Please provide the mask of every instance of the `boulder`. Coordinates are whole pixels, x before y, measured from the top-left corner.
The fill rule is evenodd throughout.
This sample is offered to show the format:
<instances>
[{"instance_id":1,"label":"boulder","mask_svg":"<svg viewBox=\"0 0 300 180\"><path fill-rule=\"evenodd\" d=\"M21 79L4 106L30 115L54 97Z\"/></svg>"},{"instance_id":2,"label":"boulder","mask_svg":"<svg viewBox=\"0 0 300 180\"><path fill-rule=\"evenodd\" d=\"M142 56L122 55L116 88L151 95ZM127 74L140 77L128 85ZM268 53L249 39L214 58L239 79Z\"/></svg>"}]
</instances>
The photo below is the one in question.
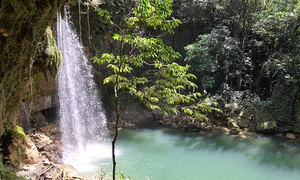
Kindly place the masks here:
<instances>
[{"instance_id":1,"label":"boulder","mask_svg":"<svg viewBox=\"0 0 300 180\"><path fill-rule=\"evenodd\" d=\"M177 123L173 122L171 126L174 128L178 128L178 127Z\"/></svg>"},{"instance_id":2,"label":"boulder","mask_svg":"<svg viewBox=\"0 0 300 180\"><path fill-rule=\"evenodd\" d=\"M189 122L185 127L188 132L198 132L199 130L193 122Z\"/></svg>"},{"instance_id":3,"label":"boulder","mask_svg":"<svg viewBox=\"0 0 300 180\"><path fill-rule=\"evenodd\" d=\"M257 122L256 130L264 133L276 133L277 129L277 125L276 121L264 121L260 122Z\"/></svg>"},{"instance_id":4,"label":"boulder","mask_svg":"<svg viewBox=\"0 0 300 180\"><path fill-rule=\"evenodd\" d=\"M232 119L229 118L228 121L227 126L229 129L238 128L239 128L239 125L238 127L237 122Z\"/></svg>"},{"instance_id":5,"label":"boulder","mask_svg":"<svg viewBox=\"0 0 300 180\"><path fill-rule=\"evenodd\" d=\"M34 143L33 143L29 137L26 140L26 149L24 154L25 154L24 160L21 162L24 164L41 164L43 163L43 159L41 154L38 150Z\"/></svg>"},{"instance_id":6,"label":"boulder","mask_svg":"<svg viewBox=\"0 0 300 180\"><path fill-rule=\"evenodd\" d=\"M206 125L205 122L201 122L197 121L196 123L196 127L200 130L204 129Z\"/></svg>"},{"instance_id":7,"label":"boulder","mask_svg":"<svg viewBox=\"0 0 300 180\"><path fill-rule=\"evenodd\" d=\"M11 130L9 134L10 134L12 142L8 145L9 156L8 156L13 165L17 167L20 167L21 163L26 164L37 164L42 163L42 157L34 143L33 143L29 137L25 135L22 128L18 126L15 127L15 128Z\"/></svg>"},{"instance_id":8,"label":"boulder","mask_svg":"<svg viewBox=\"0 0 300 180\"><path fill-rule=\"evenodd\" d=\"M296 136L295 135L291 133L287 133L286 136L287 138L292 140L296 139Z\"/></svg>"},{"instance_id":9,"label":"boulder","mask_svg":"<svg viewBox=\"0 0 300 180\"><path fill-rule=\"evenodd\" d=\"M61 169L63 169L66 174L67 178L68 177L78 176L78 172L73 167L69 165L59 164L57 167Z\"/></svg>"},{"instance_id":10,"label":"boulder","mask_svg":"<svg viewBox=\"0 0 300 180\"><path fill-rule=\"evenodd\" d=\"M251 123L251 120L253 116L251 113L248 113L244 111L241 111L239 114L238 120L237 121L237 125L242 128L249 128Z\"/></svg>"},{"instance_id":11,"label":"boulder","mask_svg":"<svg viewBox=\"0 0 300 180\"><path fill-rule=\"evenodd\" d=\"M237 128L232 128L231 130L230 128L230 133L235 134L235 135L239 134L240 131L241 133L241 129Z\"/></svg>"},{"instance_id":12,"label":"boulder","mask_svg":"<svg viewBox=\"0 0 300 180\"><path fill-rule=\"evenodd\" d=\"M237 126L237 122L232 119L229 118L228 120L227 127L229 128L231 133L233 134L237 134L241 131L238 125Z\"/></svg>"},{"instance_id":13,"label":"boulder","mask_svg":"<svg viewBox=\"0 0 300 180\"><path fill-rule=\"evenodd\" d=\"M32 134L31 137L37 148L41 150L42 149L46 146L52 143L52 140L47 136L43 134L39 133L34 133L36 134Z\"/></svg>"},{"instance_id":14,"label":"boulder","mask_svg":"<svg viewBox=\"0 0 300 180\"><path fill-rule=\"evenodd\" d=\"M238 136L244 139L248 138L247 137L245 133L244 132L240 132L239 131Z\"/></svg>"},{"instance_id":15,"label":"boulder","mask_svg":"<svg viewBox=\"0 0 300 180\"><path fill-rule=\"evenodd\" d=\"M249 128L250 127L250 123L251 123L249 119L239 118L237 121L237 125L242 128Z\"/></svg>"},{"instance_id":16,"label":"boulder","mask_svg":"<svg viewBox=\"0 0 300 180\"><path fill-rule=\"evenodd\" d=\"M207 122L203 124L205 124L206 125L202 128L206 131L211 131L213 129L213 125L211 123Z\"/></svg>"},{"instance_id":17,"label":"boulder","mask_svg":"<svg viewBox=\"0 0 300 180\"><path fill-rule=\"evenodd\" d=\"M224 110L229 117L233 118L237 118L240 112L240 110L239 106L235 101L234 103L230 103L226 104L225 103Z\"/></svg>"}]
</instances>

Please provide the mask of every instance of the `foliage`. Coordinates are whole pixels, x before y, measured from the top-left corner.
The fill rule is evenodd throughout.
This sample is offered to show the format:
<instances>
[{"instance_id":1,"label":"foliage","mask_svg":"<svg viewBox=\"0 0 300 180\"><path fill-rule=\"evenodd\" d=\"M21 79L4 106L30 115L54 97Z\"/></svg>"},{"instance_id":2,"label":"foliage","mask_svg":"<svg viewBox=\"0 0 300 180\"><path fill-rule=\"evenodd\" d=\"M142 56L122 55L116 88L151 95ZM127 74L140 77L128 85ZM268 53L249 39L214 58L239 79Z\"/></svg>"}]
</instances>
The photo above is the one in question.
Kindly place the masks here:
<instances>
[{"instance_id":1,"label":"foliage","mask_svg":"<svg viewBox=\"0 0 300 180\"><path fill-rule=\"evenodd\" d=\"M191 71L197 75L197 76L202 78L200 83L204 89L214 87L220 87L221 83L226 83L230 85L230 87L239 90L243 80L245 86L250 80L245 72L253 66L251 61L242 50L240 42L235 38L230 37L230 32L227 26L221 26L212 30L211 34L200 35L195 43L189 45L184 48L187 50L187 56L185 59L186 62L192 65Z\"/></svg>"},{"instance_id":2,"label":"foliage","mask_svg":"<svg viewBox=\"0 0 300 180\"><path fill-rule=\"evenodd\" d=\"M116 174L119 179L120 180L130 180L132 179L128 176L127 178L124 174L120 173L118 173Z\"/></svg>"},{"instance_id":3,"label":"foliage","mask_svg":"<svg viewBox=\"0 0 300 180\"><path fill-rule=\"evenodd\" d=\"M181 107L178 105L197 101L195 100L202 95L194 90L198 87L189 80L197 78L192 74L187 72L190 66L182 66L172 61L181 56L169 46L165 45L160 38L141 36L138 30L146 27L150 27L171 33L173 32L173 28L177 26L181 21L170 17L172 11L170 7L172 1L156 1L144 0L138 2L137 8L126 18L127 26L124 30L121 30L121 34L114 34L113 39L119 43L118 55L105 53L99 58L93 58L95 62L102 64L106 64L108 68L112 70L113 74L107 77L104 81L105 84L109 83L118 84L116 89L124 92L128 92L132 95L139 98L148 108L161 110L164 114L177 113L181 110L193 115L193 110L187 106ZM137 77L132 75L132 72L141 71L141 68L145 72ZM191 93L185 93L187 89L191 89ZM206 104L204 100L202 105Z\"/></svg>"},{"instance_id":4,"label":"foliage","mask_svg":"<svg viewBox=\"0 0 300 180\"><path fill-rule=\"evenodd\" d=\"M23 180L23 178L20 178L15 175L16 174L12 172L12 171L5 167L1 164L0 165L0 178L2 179L17 180Z\"/></svg>"},{"instance_id":5,"label":"foliage","mask_svg":"<svg viewBox=\"0 0 300 180\"><path fill-rule=\"evenodd\" d=\"M23 180L24 178L17 177L15 173L8 168L3 165L2 160L2 156L0 153L0 179L15 180Z\"/></svg>"},{"instance_id":6,"label":"foliage","mask_svg":"<svg viewBox=\"0 0 300 180\"><path fill-rule=\"evenodd\" d=\"M211 36L209 35L200 35L195 43L189 45L184 48L187 52L187 56L184 60L191 65L191 69L193 73L198 74L201 78L201 83L204 89L210 88L213 87L213 86L215 82L215 78L211 75L216 71L217 67L213 57L209 52L209 49L213 40Z\"/></svg>"},{"instance_id":7,"label":"foliage","mask_svg":"<svg viewBox=\"0 0 300 180\"><path fill-rule=\"evenodd\" d=\"M254 0L218 1L198 1L176 0L177 15L190 23L196 20L198 24L204 23L207 32L202 32L196 41L185 48L187 52L186 63L191 64L191 72L195 74L198 78L197 85L213 92L220 92L220 85L227 83L232 90L244 90L254 93L259 93L261 99L266 101L263 107L271 113L269 120L275 120L279 126L284 130L292 131L292 125L296 118L295 112L297 112L295 104L300 85L300 59L299 55L300 29L300 4L299 0L266 0L262 1ZM201 18L193 18L202 12L210 12L202 14Z\"/></svg>"},{"instance_id":8,"label":"foliage","mask_svg":"<svg viewBox=\"0 0 300 180\"><path fill-rule=\"evenodd\" d=\"M300 28L300 18L299 14L300 10L299 1L294 0L284 1L279 0L277 1L267 1L261 12L254 14L254 17L258 19L254 27L255 32L263 39L261 44L269 48L268 49L267 60L262 63L262 67L270 81L271 96L269 99L270 116L276 121L279 126L279 131L289 131L293 130L293 124L295 120L295 108L296 96L299 92L300 82L300 57L299 52Z\"/></svg>"},{"instance_id":9,"label":"foliage","mask_svg":"<svg viewBox=\"0 0 300 180\"><path fill-rule=\"evenodd\" d=\"M182 66L174 62L175 59L180 57L179 53L174 51L172 47L165 45L162 39L156 37L150 36L143 32L147 27L161 32L174 33L173 28L177 27L181 22L177 19L171 17L172 12L171 8L172 0L138 0L136 6L128 14L124 14L124 21L117 24L111 23L119 29L119 33L116 33L113 37L117 45L115 51L111 53L104 53L101 58L94 57L93 60L99 64L104 64L113 73L104 79L104 84L112 83L114 87L115 98L115 110L116 116L115 135L112 142L113 160L113 180L115 180L115 174L116 164L114 150L115 152L115 145L118 135L118 123L122 112L120 109L120 95L127 93L138 98L149 108L154 110L158 109L165 114L176 114L182 111L189 114L204 118L200 113L193 113L199 109L204 111L211 110L208 104L203 101L199 106L181 106L195 101L202 95L194 90L198 87L189 79L197 78L192 74L187 72L190 66ZM107 14L107 10L97 10L104 19Z\"/></svg>"}]
</instances>

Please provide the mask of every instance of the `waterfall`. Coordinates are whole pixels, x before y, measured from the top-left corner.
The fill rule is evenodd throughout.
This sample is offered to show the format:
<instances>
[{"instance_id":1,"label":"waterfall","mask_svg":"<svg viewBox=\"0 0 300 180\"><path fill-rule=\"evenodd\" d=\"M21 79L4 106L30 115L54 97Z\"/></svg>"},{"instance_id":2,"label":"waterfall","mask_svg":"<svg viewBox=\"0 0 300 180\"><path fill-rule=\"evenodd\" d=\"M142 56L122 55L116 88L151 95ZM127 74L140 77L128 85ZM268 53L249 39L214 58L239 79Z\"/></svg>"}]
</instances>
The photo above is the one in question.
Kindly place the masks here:
<instances>
[{"instance_id":1,"label":"waterfall","mask_svg":"<svg viewBox=\"0 0 300 180\"><path fill-rule=\"evenodd\" d=\"M58 72L58 85L59 107L60 127L62 132L63 158L63 163L73 165L74 159L80 157L75 157L74 153L79 153L86 150L88 145L99 143L100 140L104 140L107 136L106 121L106 117L101 102L100 96L93 78L92 72L92 68L84 52L83 46L82 46L76 33L72 28L72 24L70 21L70 16L67 12L64 18L58 12L57 23L57 41L58 47L62 55L63 59ZM67 6L65 12L69 11Z\"/></svg>"}]
</instances>

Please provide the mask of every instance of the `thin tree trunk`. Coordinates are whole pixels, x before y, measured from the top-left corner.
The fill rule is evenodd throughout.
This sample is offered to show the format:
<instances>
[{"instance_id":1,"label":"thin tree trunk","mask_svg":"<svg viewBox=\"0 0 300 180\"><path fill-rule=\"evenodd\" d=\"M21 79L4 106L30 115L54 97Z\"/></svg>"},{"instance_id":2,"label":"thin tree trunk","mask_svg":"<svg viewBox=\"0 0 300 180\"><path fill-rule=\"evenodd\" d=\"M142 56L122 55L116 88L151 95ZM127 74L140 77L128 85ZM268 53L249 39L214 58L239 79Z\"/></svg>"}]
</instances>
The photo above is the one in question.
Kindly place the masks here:
<instances>
[{"instance_id":1,"label":"thin tree trunk","mask_svg":"<svg viewBox=\"0 0 300 180\"><path fill-rule=\"evenodd\" d=\"M114 89L115 93L115 103L116 107L115 108L116 116L115 133L114 140L113 138L112 145L112 151L113 169L113 180L115 180L116 168L115 148L115 144L118 136L118 129L119 119L121 114L120 109L120 102L119 91L119 87L120 79L119 79L122 69L123 64L122 59L121 59L119 65L119 72L117 73L116 80L116 84ZM122 58L123 54L123 41L122 39L120 45L120 49L119 53L121 58Z\"/></svg>"},{"instance_id":2,"label":"thin tree trunk","mask_svg":"<svg viewBox=\"0 0 300 180\"><path fill-rule=\"evenodd\" d=\"M113 167L113 180L115 180L116 168L115 150L115 145L118 135L118 127L120 114L119 111L119 98L118 85L118 81L115 88L115 96L116 100L115 98L116 110L115 108L116 114L116 119L115 130L115 134L114 138L112 142L112 151Z\"/></svg>"}]
</instances>

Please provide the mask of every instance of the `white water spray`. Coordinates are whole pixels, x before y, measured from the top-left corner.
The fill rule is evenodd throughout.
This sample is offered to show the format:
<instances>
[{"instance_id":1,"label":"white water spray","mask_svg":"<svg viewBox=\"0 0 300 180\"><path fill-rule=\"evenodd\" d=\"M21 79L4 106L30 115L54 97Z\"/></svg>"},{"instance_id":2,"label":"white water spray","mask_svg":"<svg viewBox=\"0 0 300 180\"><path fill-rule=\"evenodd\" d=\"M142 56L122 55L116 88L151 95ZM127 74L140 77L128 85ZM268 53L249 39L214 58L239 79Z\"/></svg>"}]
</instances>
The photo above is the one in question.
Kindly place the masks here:
<instances>
[{"instance_id":1,"label":"white water spray","mask_svg":"<svg viewBox=\"0 0 300 180\"><path fill-rule=\"evenodd\" d=\"M62 133L63 155L63 162L73 166L80 171L84 168L91 170L90 164L92 159L97 159L102 158L106 156L110 157L109 151L109 147L104 147L99 145L100 141L105 140L107 136L106 119L97 87L93 79L92 68L86 57L82 46L77 35L71 26L69 13L66 13L65 18L62 19L60 12L57 18L57 40L59 49L63 57L63 60L59 69L58 78L59 113L60 121L60 126ZM64 12L68 12L67 7ZM95 158L99 153L99 157Z\"/></svg>"}]
</instances>

